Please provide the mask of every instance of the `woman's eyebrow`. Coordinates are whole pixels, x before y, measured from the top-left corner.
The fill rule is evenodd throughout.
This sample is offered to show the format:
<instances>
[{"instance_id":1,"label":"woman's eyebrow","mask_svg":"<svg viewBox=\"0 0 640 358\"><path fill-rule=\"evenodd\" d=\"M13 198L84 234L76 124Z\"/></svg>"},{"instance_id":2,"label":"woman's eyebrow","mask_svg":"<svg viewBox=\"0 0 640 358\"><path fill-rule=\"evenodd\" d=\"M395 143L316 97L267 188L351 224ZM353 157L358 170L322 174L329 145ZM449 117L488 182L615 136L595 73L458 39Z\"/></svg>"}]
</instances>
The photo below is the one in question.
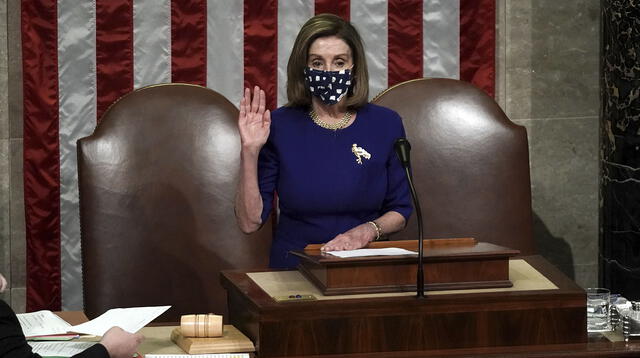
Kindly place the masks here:
<instances>
[{"instance_id":1,"label":"woman's eyebrow","mask_svg":"<svg viewBox=\"0 0 640 358\"><path fill-rule=\"evenodd\" d=\"M338 57L342 56L349 57L350 55L350 53L346 52L344 53L342 53L334 55L334 57ZM317 57L322 58L322 55L313 53L310 53L308 56L309 58L314 56Z\"/></svg>"}]
</instances>

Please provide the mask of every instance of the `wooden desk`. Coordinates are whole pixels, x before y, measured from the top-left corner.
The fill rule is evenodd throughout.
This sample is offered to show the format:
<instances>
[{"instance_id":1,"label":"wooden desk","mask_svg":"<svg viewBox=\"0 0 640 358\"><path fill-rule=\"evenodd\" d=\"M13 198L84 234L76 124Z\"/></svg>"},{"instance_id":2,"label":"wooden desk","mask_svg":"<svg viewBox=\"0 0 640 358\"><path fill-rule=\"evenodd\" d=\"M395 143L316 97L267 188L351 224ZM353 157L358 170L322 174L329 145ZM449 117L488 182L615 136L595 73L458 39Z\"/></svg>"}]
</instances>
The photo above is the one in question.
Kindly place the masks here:
<instances>
[{"instance_id":1,"label":"wooden desk","mask_svg":"<svg viewBox=\"0 0 640 358\"><path fill-rule=\"evenodd\" d=\"M342 299L277 303L242 271L223 272L221 280L228 293L229 321L255 342L258 357L425 357L432 356L455 357L611 357L640 356L640 343L609 342L600 335L588 337L586 333L586 300L584 291L540 256L525 257L528 263L556 285L557 289L530 291L429 295L423 300L410 296L404 296L358 299Z\"/></svg>"}]
</instances>

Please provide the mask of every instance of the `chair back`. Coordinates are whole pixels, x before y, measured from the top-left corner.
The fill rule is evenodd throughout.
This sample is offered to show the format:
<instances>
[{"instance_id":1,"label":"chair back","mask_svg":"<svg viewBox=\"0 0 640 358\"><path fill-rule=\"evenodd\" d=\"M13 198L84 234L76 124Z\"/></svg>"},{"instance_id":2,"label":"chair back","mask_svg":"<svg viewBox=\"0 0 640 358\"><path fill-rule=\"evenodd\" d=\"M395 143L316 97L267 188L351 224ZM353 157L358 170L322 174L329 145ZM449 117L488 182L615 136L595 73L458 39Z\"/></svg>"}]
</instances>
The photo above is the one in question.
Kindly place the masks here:
<instances>
[{"instance_id":1,"label":"chair back","mask_svg":"<svg viewBox=\"0 0 640 358\"><path fill-rule=\"evenodd\" d=\"M204 87L182 84L168 84L146 87L126 95L109 108L92 135L78 141L78 162L85 313L91 318L110 308L157 305L173 305L172 309L160 317L159 321L176 322L182 314L211 312L226 315L226 293L219 283L221 270L237 268L267 268L272 233L270 222L254 235L246 236L238 230L234 216L234 199L238 177L240 143L237 127L238 109L221 95Z\"/></svg>"},{"instance_id":2,"label":"chair back","mask_svg":"<svg viewBox=\"0 0 640 358\"><path fill-rule=\"evenodd\" d=\"M413 177L423 212L424 229L426 238L463 237L474 237L480 241L488 242L520 250L522 254L534 254L528 145L526 129L511 122L492 98L470 84L462 81L436 78L413 80L399 84L385 91L374 99L374 103L393 109L402 116L408 139L412 145L411 156ZM395 236L410 239L417 238L417 226L415 216L412 216L404 232Z\"/></svg>"}]
</instances>

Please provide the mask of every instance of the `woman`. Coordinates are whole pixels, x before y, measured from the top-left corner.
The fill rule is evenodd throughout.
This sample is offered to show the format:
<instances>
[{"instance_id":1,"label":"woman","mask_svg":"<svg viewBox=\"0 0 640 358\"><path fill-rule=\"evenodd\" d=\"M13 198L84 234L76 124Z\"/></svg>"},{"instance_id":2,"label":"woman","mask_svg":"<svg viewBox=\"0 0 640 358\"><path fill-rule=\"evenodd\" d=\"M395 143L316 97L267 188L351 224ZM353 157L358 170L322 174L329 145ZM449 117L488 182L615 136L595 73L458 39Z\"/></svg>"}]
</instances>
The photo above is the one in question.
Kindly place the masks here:
<instances>
[{"instance_id":1,"label":"woman","mask_svg":"<svg viewBox=\"0 0 640 358\"><path fill-rule=\"evenodd\" d=\"M412 211L409 188L402 168L394 153L393 142L405 134L400 117L391 110L368 103L368 74L363 44L355 28L349 23L334 15L322 14L307 20L298 34L288 63L287 104L272 113L265 109L265 92L256 86L252 92L247 88L240 104L239 127L241 142L241 164L240 181L236 198L236 217L242 232L249 233L258 230L271 213L274 193L278 195L280 214L270 257L270 266L276 268L294 268L298 260L289 251L302 249L309 243L324 243L323 251L358 249L383 235L395 232L403 228Z\"/></svg>"}]
</instances>

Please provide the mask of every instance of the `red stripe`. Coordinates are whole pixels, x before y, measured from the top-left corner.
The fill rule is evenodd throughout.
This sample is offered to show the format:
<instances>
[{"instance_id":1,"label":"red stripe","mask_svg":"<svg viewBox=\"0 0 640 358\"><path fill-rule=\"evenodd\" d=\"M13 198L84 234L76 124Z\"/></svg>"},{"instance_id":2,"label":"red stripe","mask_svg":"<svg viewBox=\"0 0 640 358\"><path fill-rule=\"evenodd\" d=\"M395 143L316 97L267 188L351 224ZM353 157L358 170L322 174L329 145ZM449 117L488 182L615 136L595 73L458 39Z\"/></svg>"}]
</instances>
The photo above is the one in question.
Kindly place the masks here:
<instances>
[{"instance_id":1,"label":"red stripe","mask_svg":"<svg viewBox=\"0 0 640 358\"><path fill-rule=\"evenodd\" d=\"M350 20L350 0L315 0L315 14L329 13L337 15L348 21Z\"/></svg>"},{"instance_id":2,"label":"red stripe","mask_svg":"<svg viewBox=\"0 0 640 358\"><path fill-rule=\"evenodd\" d=\"M423 6L422 1L416 0L388 0L388 86L390 87L398 83L412 79L423 77Z\"/></svg>"},{"instance_id":3,"label":"red stripe","mask_svg":"<svg viewBox=\"0 0 640 358\"><path fill-rule=\"evenodd\" d=\"M492 97L495 93L495 0L460 0L460 78L473 84L482 89Z\"/></svg>"},{"instance_id":4,"label":"red stripe","mask_svg":"<svg viewBox=\"0 0 640 358\"><path fill-rule=\"evenodd\" d=\"M206 33L207 29L207 4L206 0L171 0L171 24L172 82L179 82L195 84L206 86L206 64L207 60L206 47L207 37Z\"/></svg>"},{"instance_id":5,"label":"red stripe","mask_svg":"<svg viewBox=\"0 0 640 358\"><path fill-rule=\"evenodd\" d=\"M244 86L251 88L256 85L260 86L266 92L267 102L267 106L270 110L276 107L277 91L277 0L245 0L244 5Z\"/></svg>"},{"instance_id":6,"label":"red stripe","mask_svg":"<svg viewBox=\"0 0 640 358\"><path fill-rule=\"evenodd\" d=\"M110 105L120 97L133 90L133 5L132 0L96 0L96 67L97 89L97 115L98 121Z\"/></svg>"},{"instance_id":7,"label":"red stripe","mask_svg":"<svg viewBox=\"0 0 640 358\"><path fill-rule=\"evenodd\" d=\"M60 185L58 92L57 37L57 0L23 0L21 4L21 22L23 79L24 133L23 131L24 194L26 229L26 290L26 310L31 311L44 309L61 310L60 253Z\"/></svg>"}]
</instances>

